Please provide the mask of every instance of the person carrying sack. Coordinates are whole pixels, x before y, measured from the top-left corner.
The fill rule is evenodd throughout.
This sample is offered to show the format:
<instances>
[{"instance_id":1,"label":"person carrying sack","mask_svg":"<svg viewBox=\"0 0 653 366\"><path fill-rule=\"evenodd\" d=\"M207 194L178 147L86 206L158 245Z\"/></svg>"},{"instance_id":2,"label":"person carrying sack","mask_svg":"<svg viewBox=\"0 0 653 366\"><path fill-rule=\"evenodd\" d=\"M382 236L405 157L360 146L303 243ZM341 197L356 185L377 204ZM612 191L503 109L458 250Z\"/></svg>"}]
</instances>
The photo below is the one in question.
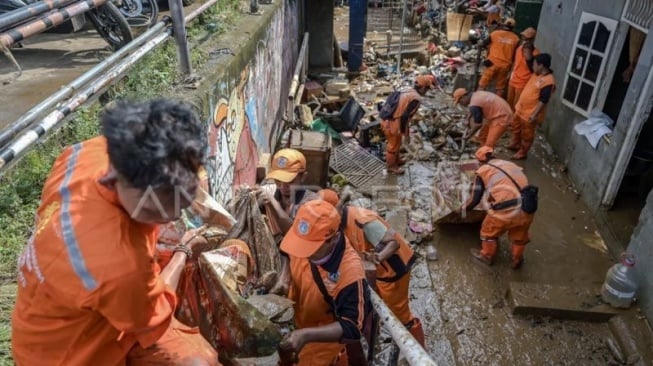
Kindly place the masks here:
<instances>
[{"instance_id":1,"label":"person carrying sack","mask_svg":"<svg viewBox=\"0 0 653 366\"><path fill-rule=\"evenodd\" d=\"M476 177L473 187L472 197L463 206L462 210L471 210L484 200L482 204L486 205L488 214L483 221L480 233L481 241L481 249L472 248L471 253L474 258L488 265L492 265L497 251L499 239L506 231L512 243L511 248L512 262L510 266L514 269L519 269L523 263L525 247L530 240L529 235L529 229L537 209L537 188L529 184L526 176L523 172L522 168L511 162L494 158L492 148L484 146L476 151L475 156L482 165L476 172Z\"/></svg>"}]
</instances>

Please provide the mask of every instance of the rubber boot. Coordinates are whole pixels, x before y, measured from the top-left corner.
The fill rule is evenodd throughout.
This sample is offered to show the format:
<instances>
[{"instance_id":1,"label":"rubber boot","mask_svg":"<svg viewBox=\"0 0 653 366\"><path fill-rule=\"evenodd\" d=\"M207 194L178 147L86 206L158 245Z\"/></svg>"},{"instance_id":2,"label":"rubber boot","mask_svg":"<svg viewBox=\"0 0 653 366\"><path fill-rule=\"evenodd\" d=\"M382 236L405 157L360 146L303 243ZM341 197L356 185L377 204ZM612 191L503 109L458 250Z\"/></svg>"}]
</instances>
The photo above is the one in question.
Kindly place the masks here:
<instances>
[{"instance_id":1,"label":"rubber boot","mask_svg":"<svg viewBox=\"0 0 653 366\"><path fill-rule=\"evenodd\" d=\"M419 318L413 318L406 326L408 330L411 334L422 347L425 348L425 336L422 324Z\"/></svg>"},{"instance_id":2,"label":"rubber boot","mask_svg":"<svg viewBox=\"0 0 653 366\"><path fill-rule=\"evenodd\" d=\"M407 162L408 161L404 159L400 156L399 155L397 162L398 166L404 166Z\"/></svg>"},{"instance_id":3,"label":"rubber boot","mask_svg":"<svg viewBox=\"0 0 653 366\"><path fill-rule=\"evenodd\" d=\"M512 160L523 160L527 158L527 155L530 149L533 142L531 141L524 141L523 139L521 146L521 147L518 152L511 157Z\"/></svg>"},{"instance_id":4,"label":"rubber boot","mask_svg":"<svg viewBox=\"0 0 653 366\"><path fill-rule=\"evenodd\" d=\"M483 248L480 250L476 248L472 248L470 251L473 257L483 263L489 265L493 265L493 260L497 250L497 242L495 241L483 240L481 244Z\"/></svg>"},{"instance_id":5,"label":"rubber boot","mask_svg":"<svg viewBox=\"0 0 653 366\"><path fill-rule=\"evenodd\" d=\"M520 148L521 144L519 140L515 135L513 132L513 136L510 143L506 148L511 151L517 152Z\"/></svg>"},{"instance_id":6,"label":"rubber boot","mask_svg":"<svg viewBox=\"0 0 653 366\"><path fill-rule=\"evenodd\" d=\"M511 268L516 270L520 268L524 261L523 254L525 250L525 245L517 245L513 244L511 248L512 259Z\"/></svg>"},{"instance_id":7,"label":"rubber boot","mask_svg":"<svg viewBox=\"0 0 653 366\"><path fill-rule=\"evenodd\" d=\"M392 153L386 153L386 164L388 173L399 175L404 174L404 169L400 168L397 162L398 158L398 154Z\"/></svg>"}]
</instances>

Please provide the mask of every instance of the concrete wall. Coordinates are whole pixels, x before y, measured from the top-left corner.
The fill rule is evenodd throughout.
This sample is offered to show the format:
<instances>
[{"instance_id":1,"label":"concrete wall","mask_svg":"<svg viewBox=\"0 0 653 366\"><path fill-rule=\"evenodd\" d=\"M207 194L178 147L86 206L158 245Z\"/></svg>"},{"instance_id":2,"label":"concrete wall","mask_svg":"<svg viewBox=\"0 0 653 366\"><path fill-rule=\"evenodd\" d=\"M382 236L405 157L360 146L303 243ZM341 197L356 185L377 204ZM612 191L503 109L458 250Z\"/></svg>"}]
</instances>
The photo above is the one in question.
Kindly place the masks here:
<instances>
[{"instance_id":1,"label":"concrete wall","mask_svg":"<svg viewBox=\"0 0 653 366\"><path fill-rule=\"evenodd\" d=\"M261 5L262 16L244 15L231 32L205 46L211 49L230 49L234 54L216 54L200 72L203 77L201 85L194 93L207 125L209 156L207 167L212 194L221 203L226 203L232 196L234 188L242 184L254 185L256 176L256 169L261 155L273 151L283 126L282 118L284 114L291 80L300 45L298 12L301 8L300 0L275 0L273 5Z\"/></svg>"},{"instance_id":2,"label":"concrete wall","mask_svg":"<svg viewBox=\"0 0 653 366\"><path fill-rule=\"evenodd\" d=\"M567 66L573 49L576 34L583 11L617 20L620 18L626 0L602 1L587 0L569 1L556 0L543 2L536 42L536 46L542 51L552 55L552 67L557 83L557 90L547 109L547 118L543 127L546 136L558 155L567 163L570 176L583 196L585 202L594 209L598 208L611 172L625 136L625 130L630 125L628 120L619 120L610 145L602 140L595 151L584 138L573 132L573 126L587 118L566 106L561 102ZM629 109L632 116L634 107L634 91L630 91L627 98L622 110L622 115ZM621 38L625 37L624 27L619 27L612 44L618 44ZM612 78L608 77L603 79L601 88L609 88ZM632 87L637 83L643 83L643 78L639 78L633 77ZM616 55L610 54L608 58L619 57L617 52Z\"/></svg>"},{"instance_id":3,"label":"concrete wall","mask_svg":"<svg viewBox=\"0 0 653 366\"><path fill-rule=\"evenodd\" d=\"M653 321L653 273L650 269L650 264L653 263L653 243L651 239L653 236L653 190L648 196L646 205L640 215L639 224L635 229L630 243L627 250L636 256L636 263L635 267L639 284L638 298L642 310L646 315L649 321Z\"/></svg>"}]
</instances>

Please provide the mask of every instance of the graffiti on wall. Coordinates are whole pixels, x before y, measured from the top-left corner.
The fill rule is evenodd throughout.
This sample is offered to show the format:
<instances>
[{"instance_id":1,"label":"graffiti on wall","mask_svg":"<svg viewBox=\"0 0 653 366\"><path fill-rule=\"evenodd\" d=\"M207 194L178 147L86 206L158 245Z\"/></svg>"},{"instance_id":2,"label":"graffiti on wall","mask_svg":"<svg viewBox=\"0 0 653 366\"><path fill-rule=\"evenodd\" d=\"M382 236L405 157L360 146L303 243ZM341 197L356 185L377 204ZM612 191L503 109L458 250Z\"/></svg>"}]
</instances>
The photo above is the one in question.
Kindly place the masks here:
<instances>
[{"instance_id":1,"label":"graffiti on wall","mask_svg":"<svg viewBox=\"0 0 653 366\"><path fill-rule=\"evenodd\" d=\"M237 77L228 78L217 84L209 101L209 150L207 168L212 195L222 204L227 203L232 196L235 188L243 184L252 185L256 184L256 171L261 153L271 153L281 132L284 109L296 54L291 45L297 44L297 19L295 10L288 1L273 18L265 37L257 43L255 56L244 68Z\"/></svg>"}]
</instances>

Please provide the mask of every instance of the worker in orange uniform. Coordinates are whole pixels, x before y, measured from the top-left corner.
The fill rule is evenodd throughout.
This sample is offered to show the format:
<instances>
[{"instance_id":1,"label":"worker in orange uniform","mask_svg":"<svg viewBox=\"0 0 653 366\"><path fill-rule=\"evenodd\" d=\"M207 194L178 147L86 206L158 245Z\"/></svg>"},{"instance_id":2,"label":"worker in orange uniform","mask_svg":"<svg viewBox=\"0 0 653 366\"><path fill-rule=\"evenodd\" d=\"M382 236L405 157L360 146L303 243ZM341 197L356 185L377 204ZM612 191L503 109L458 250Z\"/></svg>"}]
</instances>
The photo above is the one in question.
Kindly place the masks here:
<instances>
[{"instance_id":1,"label":"worker in orange uniform","mask_svg":"<svg viewBox=\"0 0 653 366\"><path fill-rule=\"evenodd\" d=\"M303 186L307 174L305 157L298 149L280 149L273 157L270 170L265 178L276 182L276 191L272 194L265 190L259 190L259 202L264 208L270 223L272 234L276 237L283 237L290 228L298 208L305 202L320 198L316 193ZM290 282L290 272L287 256L281 252L281 275L277 284L271 289L272 293L286 296Z\"/></svg>"},{"instance_id":2,"label":"worker in orange uniform","mask_svg":"<svg viewBox=\"0 0 653 366\"><path fill-rule=\"evenodd\" d=\"M509 18L495 30L491 32L489 37L484 43L485 48L489 46L488 57L482 64L486 67L479 82L479 90L486 90L491 83L495 81L495 93L503 98L514 56L515 51L519 43L519 38L512 30L515 25L514 19Z\"/></svg>"},{"instance_id":3,"label":"worker in orange uniform","mask_svg":"<svg viewBox=\"0 0 653 366\"><path fill-rule=\"evenodd\" d=\"M413 316L409 306L409 293L410 271L416 260L416 255L407 242L401 235L391 228L389 224L375 212L364 208L339 204L340 200L337 193L330 189L325 189L318 192L322 199L337 207L341 206L339 210L342 220L341 225L347 238L355 250L362 256L376 265L376 284L380 296L397 317L421 345L425 348L425 338L422 324L419 318Z\"/></svg>"},{"instance_id":4,"label":"worker in orange uniform","mask_svg":"<svg viewBox=\"0 0 653 366\"><path fill-rule=\"evenodd\" d=\"M340 229L341 218L334 206L323 200L313 200L302 205L298 211L292 227L281 242L281 249L289 255L292 280L289 295L294 304L296 329L283 340L280 346L281 351L295 353L299 366L308 365L312 366L347 365L346 343L359 341L364 326L371 309L369 289L365 276L361 259Z\"/></svg>"},{"instance_id":5,"label":"worker in orange uniform","mask_svg":"<svg viewBox=\"0 0 653 366\"><path fill-rule=\"evenodd\" d=\"M392 118L382 120L381 127L387 141L385 158L388 172L394 174L403 174L404 170L400 166L406 162L399 157L402 144L402 137L409 139L409 123L418 110L421 103L421 96L425 95L427 91L437 85L437 81L433 75L421 75L416 78L413 88L409 88L400 92L399 99L395 109L392 114ZM387 99L385 103L390 103Z\"/></svg>"},{"instance_id":6,"label":"worker in orange uniform","mask_svg":"<svg viewBox=\"0 0 653 366\"><path fill-rule=\"evenodd\" d=\"M218 355L196 329L187 327L173 317L177 300L175 291L186 261L192 253L192 247L205 241L195 232L186 233L163 272L155 261L155 248L159 225L177 219L183 208L190 205L198 184L198 170L204 159L206 144L200 137L204 132L204 125L188 105L168 100L157 100L143 103L120 102L102 115L102 136L79 143L65 149L56 160L44 185L34 231L18 262L18 292L12 319L12 353L17 365L146 365L158 364L195 365L218 365Z\"/></svg>"},{"instance_id":7,"label":"worker in orange uniform","mask_svg":"<svg viewBox=\"0 0 653 366\"><path fill-rule=\"evenodd\" d=\"M463 210L470 210L478 205L486 194L487 215L482 223L480 234L482 249L472 248L471 253L474 258L488 265L492 264L497 251L499 239L506 231L512 243L512 269L519 269L523 262L523 255L526 245L529 241L529 229L533 219L533 215L522 211L520 189L517 189L517 185L522 188L528 185L528 180L523 172L522 168L511 162L493 158L493 148L483 146L476 151L475 156L482 165L476 172L476 177L473 187L473 194L469 201L463 206Z\"/></svg>"},{"instance_id":8,"label":"worker in orange uniform","mask_svg":"<svg viewBox=\"0 0 653 366\"><path fill-rule=\"evenodd\" d=\"M540 53L538 49L534 45L534 41L536 34L536 29L529 27L520 33L521 37L521 43L516 50L513 65L513 69L510 78L508 89L508 94L507 101L513 109L519 99L521 93L533 72L533 57Z\"/></svg>"},{"instance_id":9,"label":"worker in orange uniform","mask_svg":"<svg viewBox=\"0 0 653 366\"><path fill-rule=\"evenodd\" d=\"M526 158L534 139L536 128L544 121L546 106L555 90L555 79L550 68L551 60L551 56L545 52L534 57L533 66L534 73L529 80L521 94L515 108L515 119L512 126L513 137L509 148L514 150L518 149L517 153L511 158L517 160L522 160Z\"/></svg>"},{"instance_id":10,"label":"worker in orange uniform","mask_svg":"<svg viewBox=\"0 0 653 366\"><path fill-rule=\"evenodd\" d=\"M453 95L454 103L469 107L470 112L468 132L463 138L468 139L475 134L480 129L478 140L481 146L488 146L493 148L504 133L508 128L513 120L512 110L506 101L498 95L485 91L468 92L465 88L459 88L454 91Z\"/></svg>"}]
</instances>

